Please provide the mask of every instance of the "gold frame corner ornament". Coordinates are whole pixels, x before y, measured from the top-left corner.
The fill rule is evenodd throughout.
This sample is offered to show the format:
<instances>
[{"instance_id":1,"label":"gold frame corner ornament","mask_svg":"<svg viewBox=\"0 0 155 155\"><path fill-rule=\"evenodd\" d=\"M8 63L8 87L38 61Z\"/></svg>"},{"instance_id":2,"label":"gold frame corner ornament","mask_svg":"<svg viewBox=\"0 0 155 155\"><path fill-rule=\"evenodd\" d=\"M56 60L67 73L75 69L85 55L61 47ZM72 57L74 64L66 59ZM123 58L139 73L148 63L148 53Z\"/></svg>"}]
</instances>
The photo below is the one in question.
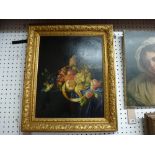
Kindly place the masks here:
<instances>
[{"instance_id":1,"label":"gold frame corner ornament","mask_svg":"<svg viewBox=\"0 0 155 155\"><path fill-rule=\"evenodd\" d=\"M114 52L113 45L113 25L48 25L44 26L29 26L28 44L27 48L26 59L26 64L24 80L23 106L22 111L22 124L21 124L23 132L34 132L38 131L45 132L53 131L68 132L89 132L93 131L108 132L106 131L112 132L117 131L117 122L116 93L115 70ZM57 36L59 35L63 36L82 35L86 35L93 36L102 35L104 40L103 46L104 50L103 51L104 75L104 103L104 118L64 118L60 119L56 118L35 118L35 105L36 99L37 77L39 52L40 36L53 36L53 35Z\"/></svg>"}]
</instances>

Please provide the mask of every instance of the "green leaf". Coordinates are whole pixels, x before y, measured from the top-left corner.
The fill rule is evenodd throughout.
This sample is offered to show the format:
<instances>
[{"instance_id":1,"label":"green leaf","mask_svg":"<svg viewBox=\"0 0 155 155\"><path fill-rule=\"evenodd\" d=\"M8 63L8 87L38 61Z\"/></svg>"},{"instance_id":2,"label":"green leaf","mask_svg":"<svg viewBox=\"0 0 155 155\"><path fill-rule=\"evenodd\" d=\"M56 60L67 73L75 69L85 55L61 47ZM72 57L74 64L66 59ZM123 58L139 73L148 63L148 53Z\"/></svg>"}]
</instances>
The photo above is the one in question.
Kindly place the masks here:
<instances>
[{"instance_id":1,"label":"green leaf","mask_svg":"<svg viewBox=\"0 0 155 155\"><path fill-rule=\"evenodd\" d=\"M94 93L95 98L98 98L99 95L96 93Z\"/></svg>"},{"instance_id":2,"label":"green leaf","mask_svg":"<svg viewBox=\"0 0 155 155\"><path fill-rule=\"evenodd\" d=\"M82 97L80 101L80 106L82 106L86 104L87 102L87 101L86 97Z\"/></svg>"}]
</instances>

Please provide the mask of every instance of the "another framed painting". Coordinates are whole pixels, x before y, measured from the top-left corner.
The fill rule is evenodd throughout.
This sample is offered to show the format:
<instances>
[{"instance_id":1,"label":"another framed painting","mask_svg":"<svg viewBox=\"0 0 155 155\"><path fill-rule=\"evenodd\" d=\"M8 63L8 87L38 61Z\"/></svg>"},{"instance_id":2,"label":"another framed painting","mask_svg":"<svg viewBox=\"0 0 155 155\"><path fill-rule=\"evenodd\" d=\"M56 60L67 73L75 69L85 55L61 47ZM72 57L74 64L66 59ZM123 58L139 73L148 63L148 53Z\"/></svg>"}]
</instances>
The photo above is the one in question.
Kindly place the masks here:
<instances>
[{"instance_id":1,"label":"another framed painting","mask_svg":"<svg viewBox=\"0 0 155 155\"><path fill-rule=\"evenodd\" d=\"M126 91L126 106L129 107L135 107L139 106L142 107L146 107L155 106L155 32L151 31L125 31L124 36L125 57L126 73L126 85L125 83Z\"/></svg>"},{"instance_id":2,"label":"another framed painting","mask_svg":"<svg viewBox=\"0 0 155 155\"><path fill-rule=\"evenodd\" d=\"M116 93L115 76L113 41L113 30L111 25L49 25L45 26L29 26L29 33L26 60L26 65L24 85L23 105L22 122L22 131L29 131L27 132L36 131L86 131L117 131Z\"/></svg>"}]
</instances>

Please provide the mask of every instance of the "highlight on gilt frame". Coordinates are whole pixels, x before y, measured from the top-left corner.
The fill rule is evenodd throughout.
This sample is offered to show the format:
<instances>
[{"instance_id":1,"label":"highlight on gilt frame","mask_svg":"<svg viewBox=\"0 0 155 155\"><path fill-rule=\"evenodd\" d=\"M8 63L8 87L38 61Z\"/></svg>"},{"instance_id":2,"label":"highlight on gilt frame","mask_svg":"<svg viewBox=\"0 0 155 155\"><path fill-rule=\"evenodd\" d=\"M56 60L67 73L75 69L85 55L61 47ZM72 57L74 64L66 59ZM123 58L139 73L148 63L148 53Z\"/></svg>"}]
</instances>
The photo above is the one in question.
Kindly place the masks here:
<instances>
[{"instance_id":1,"label":"highlight on gilt frame","mask_svg":"<svg viewBox=\"0 0 155 155\"><path fill-rule=\"evenodd\" d=\"M116 102L116 97L114 65L113 38L113 30L111 25L49 25L47 26L29 26L29 32L28 45L26 59L26 65L24 85L23 105L22 122L22 131L117 131Z\"/></svg>"},{"instance_id":2,"label":"highlight on gilt frame","mask_svg":"<svg viewBox=\"0 0 155 155\"><path fill-rule=\"evenodd\" d=\"M140 106L146 107L155 106L155 32L149 31L126 31L124 35L125 35L124 41L125 45L125 49L126 69L126 103L127 107L131 107Z\"/></svg>"}]
</instances>

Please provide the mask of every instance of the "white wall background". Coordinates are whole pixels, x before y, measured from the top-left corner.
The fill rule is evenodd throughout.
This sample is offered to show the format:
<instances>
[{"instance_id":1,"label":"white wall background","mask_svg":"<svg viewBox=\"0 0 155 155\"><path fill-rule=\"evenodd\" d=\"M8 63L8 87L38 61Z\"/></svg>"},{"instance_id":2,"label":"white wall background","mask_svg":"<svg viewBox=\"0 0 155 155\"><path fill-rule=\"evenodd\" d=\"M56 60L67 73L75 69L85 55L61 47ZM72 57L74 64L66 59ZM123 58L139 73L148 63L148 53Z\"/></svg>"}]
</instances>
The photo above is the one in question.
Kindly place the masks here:
<instances>
[{"instance_id":1,"label":"white wall background","mask_svg":"<svg viewBox=\"0 0 155 155\"><path fill-rule=\"evenodd\" d=\"M122 31L123 29L150 30L155 30L155 21L151 20L150 22L145 23L145 21L127 21L123 27L118 21L108 21L110 23L114 22L115 26L114 28L115 32L114 43L114 49L116 60L115 58L116 64L116 75L117 97L118 124L118 131L113 133L105 133L101 132L97 133L37 133L39 132L33 133L21 133L20 129L21 125L21 114L22 102L23 82L24 70L25 62L26 44L12 44L12 41L23 40L27 39L27 26L32 23L36 23L36 21L32 20L0 20L0 134L16 134L14 135L21 134L140 134L144 134L144 120L143 122L144 113L149 112L155 112L155 108L135 108L136 120L136 124L128 124L128 120L127 111L124 106L123 79L123 73L122 40L123 35ZM44 21L39 20L37 23L43 23ZM106 20L105 23L108 23Z\"/></svg>"}]
</instances>

